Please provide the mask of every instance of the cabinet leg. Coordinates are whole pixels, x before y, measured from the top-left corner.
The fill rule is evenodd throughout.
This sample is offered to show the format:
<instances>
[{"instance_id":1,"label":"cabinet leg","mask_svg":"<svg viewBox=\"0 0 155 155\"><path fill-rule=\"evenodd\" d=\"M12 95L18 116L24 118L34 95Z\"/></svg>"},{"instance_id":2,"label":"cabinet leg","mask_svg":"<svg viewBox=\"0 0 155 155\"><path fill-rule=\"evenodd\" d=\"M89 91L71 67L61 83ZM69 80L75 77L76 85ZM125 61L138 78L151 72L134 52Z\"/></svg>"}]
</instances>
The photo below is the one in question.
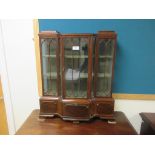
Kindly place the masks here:
<instances>
[{"instance_id":1,"label":"cabinet leg","mask_svg":"<svg viewBox=\"0 0 155 155\"><path fill-rule=\"evenodd\" d=\"M111 119L113 120L108 120L108 124L116 124L117 123L115 119Z\"/></svg>"},{"instance_id":2,"label":"cabinet leg","mask_svg":"<svg viewBox=\"0 0 155 155\"><path fill-rule=\"evenodd\" d=\"M73 121L73 124L79 124L81 122L77 121Z\"/></svg>"},{"instance_id":3,"label":"cabinet leg","mask_svg":"<svg viewBox=\"0 0 155 155\"><path fill-rule=\"evenodd\" d=\"M43 122L48 118L53 118L54 116L55 115L50 115L44 116L46 115L42 116L39 116L38 120L39 122Z\"/></svg>"},{"instance_id":4,"label":"cabinet leg","mask_svg":"<svg viewBox=\"0 0 155 155\"><path fill-rule=\"evenodd\" d=\"M38 120L40 122L44 122L45 120L45 118L41 117L39 117Z\"/></svg>"}]
</instances>

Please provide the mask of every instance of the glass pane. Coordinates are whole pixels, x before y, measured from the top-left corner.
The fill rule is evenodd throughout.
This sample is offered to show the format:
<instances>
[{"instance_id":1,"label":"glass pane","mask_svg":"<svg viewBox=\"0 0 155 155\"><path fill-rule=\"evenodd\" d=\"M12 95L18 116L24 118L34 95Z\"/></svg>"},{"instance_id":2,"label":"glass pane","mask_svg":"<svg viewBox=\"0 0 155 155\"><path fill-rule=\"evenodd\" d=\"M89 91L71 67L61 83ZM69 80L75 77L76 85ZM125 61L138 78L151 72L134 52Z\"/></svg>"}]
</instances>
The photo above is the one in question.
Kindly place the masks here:
<instances>
[{"instance_id":1,"label":"glass pane","mask_svg":"<svg viewBox=\"0 0 155 155\"><path fill-rule=\"evenodd\" d=\"M88 70L88 38L82 38L78 37L80 38L65 38L64 41L64 50L65 68L65 72L66 96L68 98L87 98L87 88Z\"/></svg>"},{"instance_id":2,"label":"glass pane","mask_svg":"<svg viewBox=\"0 0 155 155\"><path fill-rule=\"evenodd\" d=\"M114 40L112 39L102 39L99 41L98 58L98 65L97 82L97 88L96 95L98 96L107 97L111 95L111 88L112 72L113 57L114 49Z\"/></svg>"},{"instance_id":3,"label":"glass pane","mask_svg":"<svg viewBox=\"0 0 155 155\"><path fill-rule=\"evenodd\" d=\"M57 70L56 63L57 65L56 58L57 41L57 39L52 38L54 39L41 39L42 56L42 60L43 76L43 83L44 85L43 84L44 95L48 95L57 96Z\"/></svg>"}]
</instances>

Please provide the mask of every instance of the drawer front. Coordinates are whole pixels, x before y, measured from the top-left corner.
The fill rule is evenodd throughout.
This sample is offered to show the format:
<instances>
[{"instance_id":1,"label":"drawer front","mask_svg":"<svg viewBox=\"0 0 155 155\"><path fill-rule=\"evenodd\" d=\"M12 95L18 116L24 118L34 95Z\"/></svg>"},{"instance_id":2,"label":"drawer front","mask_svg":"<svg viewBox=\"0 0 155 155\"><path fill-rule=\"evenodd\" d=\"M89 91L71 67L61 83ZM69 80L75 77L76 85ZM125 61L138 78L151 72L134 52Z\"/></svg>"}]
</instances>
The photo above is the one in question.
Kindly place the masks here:
<instances>
[{"instance_id":1,"label":"drawer front","mask_svg":"<svg viewBox=\"0 0 155 155\"><path fill-rule=\"evenodd\" d=\"M100 115L108 115L113 114L114 110L114 104L112 103L96 103L96 113Z\"/></svg>"},{"instance_id":2,"label":"drawer front","mask_svg":"<svg viewBox=\"0 0 155 155\"><path fill-rule=\"evenodd\" d=\"M50 114L58 112L57 111L57 101L40 101L40 111L41 113Z\"/></svg>"},{"instance_id":3,"label":"drawer front","mask_svg":"<svg viewBox=\"0 0 155 155\"><path fill-rule=\"evenodd\" d=\"M89 105L78 104L74 103L64 103L63 106L63 115L67 117L79 117L77 118L82 117L88 118L89 116L89 108L90 110Z\"/></svg>"}]
</instances>

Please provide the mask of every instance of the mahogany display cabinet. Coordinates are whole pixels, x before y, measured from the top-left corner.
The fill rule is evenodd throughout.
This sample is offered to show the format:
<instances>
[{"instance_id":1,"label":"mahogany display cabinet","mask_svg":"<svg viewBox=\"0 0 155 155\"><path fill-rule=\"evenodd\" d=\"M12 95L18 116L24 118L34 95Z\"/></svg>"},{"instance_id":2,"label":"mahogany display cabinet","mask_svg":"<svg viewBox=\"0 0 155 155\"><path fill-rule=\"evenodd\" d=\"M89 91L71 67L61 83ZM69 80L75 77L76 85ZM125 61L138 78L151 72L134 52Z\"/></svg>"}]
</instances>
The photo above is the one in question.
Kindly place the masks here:
<instances>
[{"instance_id":1,"label":"mahogany display cabinet","mask_svg":"<svg viewBox=\"0 0 155 155\"><path fill-rule=\"evenodd\" d=\"M116 47L116 40L117 36L114 31L100 31L96 34L61 34L56 31L44 31L39 33L40 46L41 64L43 94L40 98L40 118L53 117L60 117L64 120L79 121L87 121L94 117L98 117L102 119L113 119L114 111L114 100L112 97L112 84L114 68L114 63Z\"/></svg>"}]
</instances>

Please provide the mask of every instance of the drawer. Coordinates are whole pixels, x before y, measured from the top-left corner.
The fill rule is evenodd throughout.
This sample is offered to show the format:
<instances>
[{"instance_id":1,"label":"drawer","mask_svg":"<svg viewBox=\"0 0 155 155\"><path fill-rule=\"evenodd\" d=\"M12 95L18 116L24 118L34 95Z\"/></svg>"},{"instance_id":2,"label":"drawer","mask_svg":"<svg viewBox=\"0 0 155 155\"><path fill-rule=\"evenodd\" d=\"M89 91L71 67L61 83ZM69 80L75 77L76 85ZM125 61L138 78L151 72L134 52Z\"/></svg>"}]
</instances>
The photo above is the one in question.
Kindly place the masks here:
<instances>
[{"instance_id":1,"label":"drawer","mask_svg":"<svg viewBox=\"0 0 155 155\"><path fill-rule=\"evenodd\" d=\"M97 102L96 105L96 113L100 115L109 115L113 114L114 110L114 104L112 103L108 103L104 102L106 103L102 102Z\"/></svg>"},{"instance_id":2,"label":"drawer","mask_svg":"<svg viewBox=\"0 0 155 155\"><path fill-rule=\"evenodd\" d=\"M63 115L66 117L70 117L79 118L81 117L88 118L90 114L90 109L89 104L85 104L73 103L63 103Z\"/></svg>"},{"instance_id":3,"label":"drawer","mask_svg":"<svg viewBox=\"0 0 155 155\"><path fill-rule=\"evenodd\" d=\"M40 113L47 114L52 114L57 112L57 105L58 101L55 100L51 101L53 100L46 101L48 100L44 101L42 101L44 100L40 101Z\"/></svg>"}]
</instances>

